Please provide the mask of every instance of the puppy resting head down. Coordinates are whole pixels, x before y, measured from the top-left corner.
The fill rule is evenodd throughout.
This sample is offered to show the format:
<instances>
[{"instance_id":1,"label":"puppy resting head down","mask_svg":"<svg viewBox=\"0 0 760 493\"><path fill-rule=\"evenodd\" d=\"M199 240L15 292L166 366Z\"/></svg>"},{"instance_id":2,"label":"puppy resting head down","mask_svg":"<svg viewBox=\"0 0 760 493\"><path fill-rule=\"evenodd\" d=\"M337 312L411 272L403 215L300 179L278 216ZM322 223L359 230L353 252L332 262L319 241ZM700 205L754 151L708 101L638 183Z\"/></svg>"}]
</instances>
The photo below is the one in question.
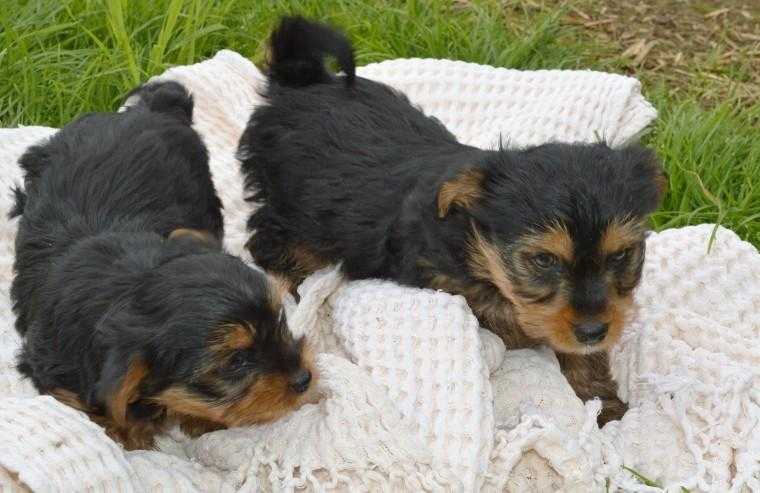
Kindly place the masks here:
<instances>
[{"instance_id":1,"label":"puppy resting head down","mask_svg":"<svg viewBox=\"0 0 760 493\"><path fill-rule=\"evenodd\" d=\"M97 325L89 347L79 354L83 359L80 375L96 374L93 384L82 393L74 393L61 382L39 372L38 340L29 341L21 365L22 371L38 367L31 373L36 382L52 385L49 392L68 404L86 411L114 437L130 448L150 448L153 442L153 435L168 425L178 422L187 433L197 435L220 428L250 425L277 419L302 404L307 395L312 378L310 357L303 340L292 337L281 305L279 289L264 276L234 257L202 244L200 239L189 235L172 235L162 246L163 260L135 283L129 293L108 308ZM128 244L110 244L105 240L90 244L94 249L129 248ZM73 353L81 342L65 339L63 345L66 353ZM88 268L75 260L64 267L79 270ZM68 279L69 289L73 292L79 288L77 280Z\"/></svg>"},{"instance_id":2,"label":"puppy resting head down","mask_svg":"<svg viewBox=\"0 0 760 493\"><path fill-rule=\"evenodd\" d=\"M126 425L132 416L139 418L141 413L164 412L170 417L192 417L227 427L250 425L279 418L300 404L311 382L310 362L302 339L294 339L288 327L276 285L232 256L215 252L199 253L195 246L192 254L164 263L146 276L128 299L104 321L103 334L113 333L114 341L107 341L103 370L96 389L98 400L106 403L110 415L119 423ZM199 241L190 237L181 239L186 243Z\"/></svg>"},{"instance_id":3,"label":"puppy resting head down","mask_svg":"<svg viewBox=\"0 0 760 493\"><path fill-rule=\"evenodd\" d=\"M212 186L205 147L191 126L192 100L184 88L174 82L145 86L139 90L140 103L124 112L88 115L64 127L48 141L30 148L20 161L25 173L24 190L17 189L15 215L20 215L12 296L19 334L25 338L17 367L39 390L83 411L129 448L151 447L155 433L176 422L193 434L224 427L242 426L276 419L304 402L312 383L311 360L303 341L292 336L281 303L281 290L262 273L221 249L222 225L220 203Z\"/></svg>"}]
</instances>

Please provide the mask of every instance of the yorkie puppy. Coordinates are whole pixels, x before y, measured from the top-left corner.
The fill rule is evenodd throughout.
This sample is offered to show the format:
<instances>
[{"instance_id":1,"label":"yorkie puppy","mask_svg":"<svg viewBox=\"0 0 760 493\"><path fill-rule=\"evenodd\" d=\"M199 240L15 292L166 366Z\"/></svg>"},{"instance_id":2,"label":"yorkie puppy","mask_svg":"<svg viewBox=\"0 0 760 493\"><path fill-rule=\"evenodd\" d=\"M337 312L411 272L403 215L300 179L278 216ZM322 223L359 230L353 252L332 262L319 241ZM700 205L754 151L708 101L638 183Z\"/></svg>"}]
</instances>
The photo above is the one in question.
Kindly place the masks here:
<instances>
[{"instance_id":1,"label":"yorkie puppy","mask_svg":"<svg viewBox=\"0 0 760 493\"><path fill-rule=\"evenodd\" d=\"M562 369L578 396L585 400L598 396L604 401L600 424L621 416L627 408L618 398L605 352L619 339L643 266L648 215L659 206L667 181L655 154L637 145L615 150L604 144L549 144L523 149L483 150L462 144L436 119L426 116L402 95L385 85L355 76L353 49L345 37L326 26L297 18L285 18L270 39L270 59L265 104L255 109L240 142L239 153L251 198L261 206L251 215L247 226L254 232L247 246L258 264L297 283L306 275L327 264L340 262L348 278L387 278L409 285L443 290L465 296L482 325L500 335L509 349L548 343L557 353ZM324 57L332 55L345 74L333 75L325 69Z\"/></svg>"},{"instance_id":2,"label":"yorkie puppy","mask_svg":"<svg viewBox=\"0 0 760 493\"><path fill-rule=\"evenodd\" d=\"M39 390L83 411L128 448L150 448L155 434L174 422L193 435L224 427L239 426L275 419L300 405L311 382L310 364L301 339L294 340L281 307L278 289L261 274L221 249L222 225L221 206L210 177L207 152L198 134L191 128L193 101L183 86L170 82L146 85L136 91L137 104L122 113L89 114L68 125L46 142L29 149L19 161L25 173L24 190L16 189L17 205L11 215L20 215L12 296L17 330L25 338L17 367Z\"/></svg>"}]
</instances>

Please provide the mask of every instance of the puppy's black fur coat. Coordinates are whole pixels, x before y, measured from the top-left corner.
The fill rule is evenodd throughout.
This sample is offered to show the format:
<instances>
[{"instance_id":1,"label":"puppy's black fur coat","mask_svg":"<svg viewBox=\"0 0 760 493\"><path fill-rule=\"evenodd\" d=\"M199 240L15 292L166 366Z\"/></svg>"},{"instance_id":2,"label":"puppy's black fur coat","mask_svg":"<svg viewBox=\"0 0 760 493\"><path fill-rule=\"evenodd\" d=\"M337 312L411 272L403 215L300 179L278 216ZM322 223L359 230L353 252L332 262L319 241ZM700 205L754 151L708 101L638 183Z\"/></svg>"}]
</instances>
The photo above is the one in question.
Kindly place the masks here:
<instances>
[{"instance_id":1,"label":"puppy's black fur coat","mask_svg":"<svg viewBox=\"0 0 760 493\"><path fill-rule=\"evenodd\" d=\"M109 427L116 421L117 435L130 448L151 445L153 428L144 436L130 440L129 427L146 421L159 426L169 414L210 421L211 427L247 423L247 416L218 413L246 397L249 387L261 376L282 375L303 377L300 341L293 341L267 279L221 249L223 229L220 201L211 182L206 149L191 125L193 101L182 86L173 82L143 86L137 92L138 104L122 113L89 114L69 124L45 143L30 148L19 161L25 173L23 191L17 188L14 215L21 215L16 243L16 275L11 290L17 330L25 339L17 368L43 393L52 393L87 411ZM236 336L244 341L223 354L211 351L215 344L224 348L226 326L254 328L252 348L246 345L246 334ZM258 403L274 415L287 406L273 398ZM128 392L125 409L112 409L118 393ZM201 235L169 235L175 230L202 230ZM161 393L172 389L174 398L168 405Z\"/></svg>"},{"instance_id":2,"label":"puppy's black fur coat","mask_svg":"<svg viewBox=\"0 0 760 493\"><path fill-rule=\"evenodd\" d=\"M599 379L602 384L572 382L570 355L563 359L564 369L581 397L598 395L616 402L604 354L589 355L607 348L619 335L630 293L639 280L644 253L642 221L658 206L664 189L664 175L652 152L637 146L616 150L604 144L548 144L526 149L483 150L462 144L440 123L412 106L407 98L387 86L355 76L350 44L329 28L297 18L286 18L272 36L266 103L254 111L238 148L248 189L255 192L250 199L261 204L247 224L253 233L248 246L256 262L267 269L290 277L295 284L320 265L339 261L349 278L387 278L413 286L438 288L465 295L483 324L502 336L509 347L523 347L546 341L561 352L590 354L578 362L582 379ZM325 70L324 55L334 54L346 75L334 76Z\"/></svg>"}]
</instances>

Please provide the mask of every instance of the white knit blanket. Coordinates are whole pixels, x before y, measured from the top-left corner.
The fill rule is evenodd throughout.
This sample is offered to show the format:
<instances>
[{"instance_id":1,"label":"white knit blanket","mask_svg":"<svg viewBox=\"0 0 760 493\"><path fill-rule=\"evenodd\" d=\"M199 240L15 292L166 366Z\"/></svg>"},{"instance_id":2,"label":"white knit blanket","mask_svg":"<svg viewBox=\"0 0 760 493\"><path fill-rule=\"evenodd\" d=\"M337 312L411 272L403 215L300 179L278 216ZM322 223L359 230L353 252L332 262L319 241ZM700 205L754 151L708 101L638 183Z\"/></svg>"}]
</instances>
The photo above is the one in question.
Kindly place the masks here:
<instances>
[{"instance_id":1,"label":"white knit blanket","mask_svg":"<svg viewBox=\"0 0 760 493\"><path fill-rule=\"evenodd\" d=\"M193 441L174 429L159 441L159 451L125 452L82 414L36 392L12 367L18 344L8 299L16 222L0 219L0 485L22 484L35 491L421 491L605 491L660 491L639 481L626 468L637 471L669 491L760 491L760 254L730 231L719 228L709 253L710 224L651 234L642 284L636 295L637 314L612 357L614 373L630 409L623 419L599 429L595 420L599 402L580 403L560 372L554 354L547 350L506 351L498 338L481 329L462 297L378 281L344 282L334 269L316 273L301 285L301 304L288 303L292 327L317 342L320 400L273 424L214 432ZM592 142L602 135L615 146L634 140L657 115L643 98L635 79L601 73L556 71L523 72L441 60L393 60L361 68L358 73L401 89L427 112L440 118L463 142L493 147L500 138L516 146L553 140ZM251 206L243 201L242 181L233 152L252 108L260 102L261 73L238 53L223 51L207 62L169 70L163 77L182 81L196 97L195 124L210 150L213 176L224 204L227 248L246 259L244 223ZM21 180L16 160L28 145L52 133L55 129L31 127L0 131L0 210L7 211L11 200L7 187Z\"/></svg>"}]
</instances>

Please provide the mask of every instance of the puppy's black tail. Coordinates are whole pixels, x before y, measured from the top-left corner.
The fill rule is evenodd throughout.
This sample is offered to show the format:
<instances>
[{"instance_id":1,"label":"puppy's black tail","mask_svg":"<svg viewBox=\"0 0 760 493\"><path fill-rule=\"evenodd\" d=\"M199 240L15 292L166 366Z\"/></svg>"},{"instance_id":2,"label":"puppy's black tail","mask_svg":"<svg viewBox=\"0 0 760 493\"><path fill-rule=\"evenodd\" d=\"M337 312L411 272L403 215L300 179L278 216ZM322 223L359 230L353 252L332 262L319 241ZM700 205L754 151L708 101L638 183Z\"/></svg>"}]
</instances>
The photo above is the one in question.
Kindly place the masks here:
<instances>
[{"instance_id":1,"label":"puppy's black tail","mask_svg":"<svg viewBox=\"0 0 760 493\"><path fill-rule=\"evenodd\" d=\"M194 102L187 89L182 84L172 81L161 82L147 83L133 90L127 97L127 101L134 99L138 100L130 106L138 107L142 107L151 111L170 115L190 125L192 122Z\"/></svg>"},{"instance_id":2,"label":"puppy's black tail","mask_svg":"<svg viewBox=\"0 0 760 493\"><path fill-rule=\"evenodd\" d=\"M270 38L269 78L284 86L300 87L332 81L332 77L325 67L325 56L333 56L345 74L345 84L350 87L355 79L355 61L352 45L343 34L324 24L310 21L300 17L284 17Z\"/></svg>"},{"instance_id":3,"label":"puppy's black tail","mask_svg":"<svg viewBox=\"0 0 760 493\"><path fill-rule=\"evenodd\" d=\"M11 190L14 196L14 204L11 210L9 211L8 216L9 219L22 215L24 211L26 204L27 200L27 196L20 186L13 186Z\"/></svg>"}]
</instances>

